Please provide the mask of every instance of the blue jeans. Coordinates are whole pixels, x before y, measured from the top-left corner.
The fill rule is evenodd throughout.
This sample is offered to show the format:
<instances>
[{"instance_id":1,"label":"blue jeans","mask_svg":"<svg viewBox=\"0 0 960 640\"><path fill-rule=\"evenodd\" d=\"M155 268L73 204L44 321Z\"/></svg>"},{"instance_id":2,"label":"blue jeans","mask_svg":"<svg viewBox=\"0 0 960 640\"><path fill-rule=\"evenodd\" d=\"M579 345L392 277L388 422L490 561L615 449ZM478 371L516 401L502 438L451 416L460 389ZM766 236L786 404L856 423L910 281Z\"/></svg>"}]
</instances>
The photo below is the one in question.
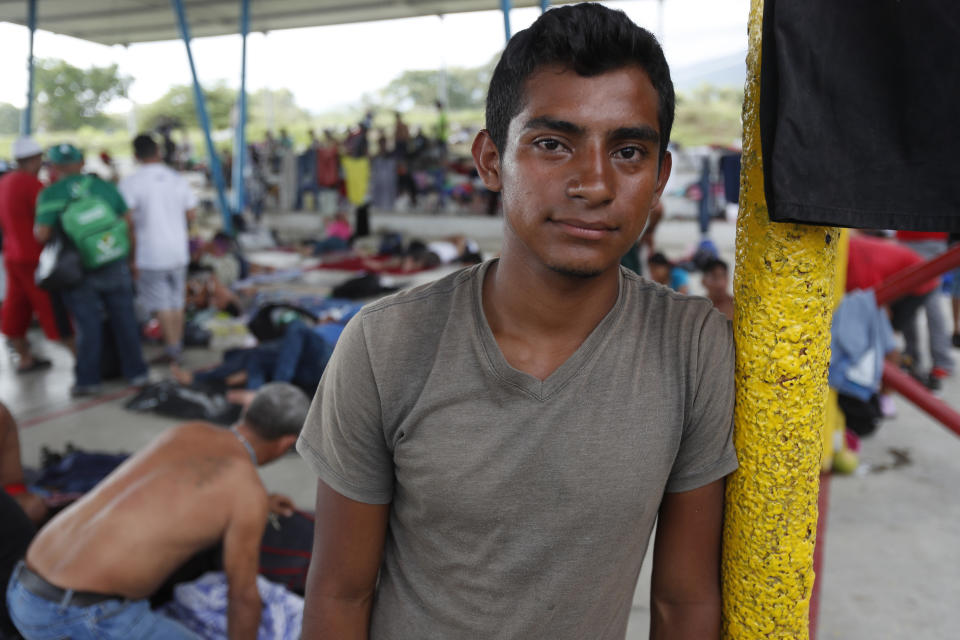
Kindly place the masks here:
<instances>
[{"instance_id":1,"label":"blue jeans","mask_svg":"<svg viewBox=\"0 0 960 640\"><path fill-rule=\"evenodd\" d=\"M99 385L101 379L101 362L104 312L108 319L119 357L123 376L129 381L146 374L147 368L142 355L139 331L134 311L132 280L129 268L125 260L119 260L95 271L87 272L82 281L77 287L63 291L64 301L74 320L76 331L76 363L75 367L76 385L82 387Z\"/></svg>"},{"instance_id":2,"label":"blue jeans","mask_svg":"<svg viewBox=\"0 0 960 640\"><path fill-rule=\"evenodd\" d=\"M79 607L57 603L35 595L23 587L18 579L19 567L15 571L6 592L7 603L13 623L26 640L59 640L67 638L74 640L134 639L143 640L199 640L200 637L175 621L152 611L147 600L109 600L87 607Z\"/></svg>"}]
</instances>

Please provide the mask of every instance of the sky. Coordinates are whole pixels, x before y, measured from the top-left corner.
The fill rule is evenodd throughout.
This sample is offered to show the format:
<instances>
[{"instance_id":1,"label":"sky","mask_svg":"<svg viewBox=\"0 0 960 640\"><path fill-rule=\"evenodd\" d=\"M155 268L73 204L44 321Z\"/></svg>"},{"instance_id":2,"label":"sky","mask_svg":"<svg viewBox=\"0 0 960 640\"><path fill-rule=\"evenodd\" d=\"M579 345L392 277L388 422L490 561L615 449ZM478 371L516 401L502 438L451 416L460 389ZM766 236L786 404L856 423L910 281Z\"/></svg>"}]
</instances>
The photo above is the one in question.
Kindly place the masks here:
<instances>
[{"instance_id":1,"label":"sky","mask_svg":"<svg viewBox=\"0 0 960 640\"><path fill-rule=\"evenodd\" d=\"M480 66L502 50L504 42L503 20L499 10L398 20L254 33L248 37L247 90L290 88L299 106L318 113L359 101L364 94L376 92L405 70ZM125 112L133 103L144 104L157 100L173 85L190 83L190 73L183 42L173 41L109 47L47 32L38 29L34 44L34 56L62 58L78 67L100 66L118 63L121 72L134 78L127 100L114 101L109 111ZM674 69L745 50L749 0L665 0L663 7L663 32L660 37L669 63ZM193 39L193 53L201 83L224 81L232 87L239 86L241 40L239 35ZM4 61L3 80L0 84L0 101L24 107L27 78L28 29L8 23L0 23L0 60ZM624 0L603 3L623 10L637 23L655 32L659 25L657 0ZM539 9L514 9L510 16L513 33L530 25L539 14Z\"/></svg>"}]
</instances>

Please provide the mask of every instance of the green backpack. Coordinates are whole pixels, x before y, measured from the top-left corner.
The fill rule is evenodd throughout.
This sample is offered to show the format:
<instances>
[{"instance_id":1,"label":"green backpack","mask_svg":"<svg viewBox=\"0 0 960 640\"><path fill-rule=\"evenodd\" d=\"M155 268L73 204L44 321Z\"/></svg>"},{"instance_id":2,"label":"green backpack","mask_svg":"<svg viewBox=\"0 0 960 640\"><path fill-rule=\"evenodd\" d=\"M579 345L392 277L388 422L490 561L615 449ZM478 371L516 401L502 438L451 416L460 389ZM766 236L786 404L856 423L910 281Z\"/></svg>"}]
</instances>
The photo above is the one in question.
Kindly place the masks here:
<instances>
[{"instance_id":1,"label":"green backpack","mask_svg":"<svg viewBox=\"0 0 960 640\"><path fill-rule=\"evenodd\" d=\"M94 270L128 256L130 249L128 226L124 218L118 216L110 204L90 190L93 180L93 176L84 176L74 187L73 198L61 217L61 225L67 236L76 246L84 268Z\"/></svg>"}]
</instances>

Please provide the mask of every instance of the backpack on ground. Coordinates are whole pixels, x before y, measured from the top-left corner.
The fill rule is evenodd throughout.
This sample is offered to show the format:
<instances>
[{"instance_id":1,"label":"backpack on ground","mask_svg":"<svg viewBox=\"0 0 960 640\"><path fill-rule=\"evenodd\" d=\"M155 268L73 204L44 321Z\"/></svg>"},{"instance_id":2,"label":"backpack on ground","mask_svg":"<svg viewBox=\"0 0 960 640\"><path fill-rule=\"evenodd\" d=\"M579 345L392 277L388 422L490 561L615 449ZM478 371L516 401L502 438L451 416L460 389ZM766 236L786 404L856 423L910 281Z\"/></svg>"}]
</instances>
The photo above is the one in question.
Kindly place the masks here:
<instances>
[{"instance_id":1,"label":"backpack on ground","mask_svg":"<svg viewBox=\"0 0 960 640\"><path fill-rule=\"evenodd\" d=\"M85 175L74 187L74 196L61 217L61 224L65 233L77 248L82 263L85 269L94 270L126 257L130 251L130 246L127 223L106 200L91 191L94 177Z\"/></svg>"}]
</instances>

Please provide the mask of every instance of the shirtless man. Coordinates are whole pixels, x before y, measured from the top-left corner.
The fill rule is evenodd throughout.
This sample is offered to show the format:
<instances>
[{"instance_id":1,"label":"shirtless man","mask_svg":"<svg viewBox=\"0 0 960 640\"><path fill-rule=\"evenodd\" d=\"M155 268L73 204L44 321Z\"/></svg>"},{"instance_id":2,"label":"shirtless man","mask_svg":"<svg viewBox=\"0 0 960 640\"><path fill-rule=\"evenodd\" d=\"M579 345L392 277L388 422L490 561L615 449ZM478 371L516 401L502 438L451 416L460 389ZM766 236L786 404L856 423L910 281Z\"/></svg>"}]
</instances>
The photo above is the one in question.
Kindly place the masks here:
<instances>
[{"instance_id":1,"label":"shirtless man","mask_svg":"<svg viewBox=\"0 0 960 640\"><path fill-rule=\"evenodd\" d=\"M259 547L269 510L290 511L289 498L267 495L256 468L283 455L296 441L310 402L300 389L284 383L265 384L253 399L238 424L228 431L202 422L189 423L170 429L108 476L98 487L53 519L34 540L10 582L7 595L12 620L26 640L105 638L171 639L196 637L177 623L150 611L147 599L171 573L194 554L222 540L224 567L228 583L228 630L230 639L256 638L262 605L256 585Z\"/></svg>"}]
</instances>

